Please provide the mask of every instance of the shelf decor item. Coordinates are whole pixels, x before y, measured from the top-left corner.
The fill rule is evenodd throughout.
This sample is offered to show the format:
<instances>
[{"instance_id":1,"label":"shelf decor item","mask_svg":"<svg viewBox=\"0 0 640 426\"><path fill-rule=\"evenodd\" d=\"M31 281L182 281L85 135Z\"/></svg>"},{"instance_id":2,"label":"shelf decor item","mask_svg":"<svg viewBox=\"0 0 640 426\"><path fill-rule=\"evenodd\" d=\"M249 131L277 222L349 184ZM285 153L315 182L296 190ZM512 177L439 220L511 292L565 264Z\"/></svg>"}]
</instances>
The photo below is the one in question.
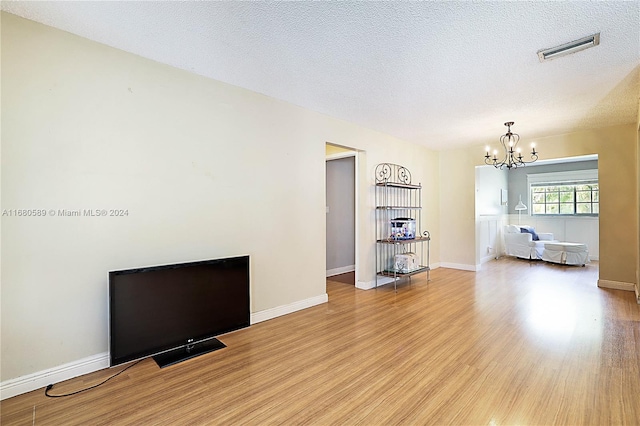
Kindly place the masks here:
<instances>
[{"instance_id":1,"label":"shelf decor item","mask_svg":"<svg viewBox=\"0 0 640 426\"><path fill-rule=\"evenodd\" d=\"M391 234L390 238L394 239L403 240L414 239L416 235L416 223L415 219L409 218L395 218L391 220Z\"/></svg>"},{"instance_id":2,"label":"shelf decor item","mask_svg":"<svg viewBox=\"0 0 640 426\"><path fill-rule=\"evenodd\" d=\"M420 269L420 265L418 257L415 253L409 253L396 254L393 268L397 271L401 273L407 273L415 271Z\"/></svg>"},{"instance_id":3,"label":"shelf decor item","mask_svg":"<svg viewBox=\"0 0 640 426\"><path fill-rule=\"evenodd\" d=\"M376 273L376 287L383 284L382 279L386 278L384 285L392 278L396 292L398 282L405 277L409 279L413 275L423 272L427 272L427 280L429 280L429 255L430 235L429 231L421 231L422 189L421 184L414 184L409 170L403 166L390 163L381 163L375 168L376 257L375 261Z\"/></svg>"}]
</instances>

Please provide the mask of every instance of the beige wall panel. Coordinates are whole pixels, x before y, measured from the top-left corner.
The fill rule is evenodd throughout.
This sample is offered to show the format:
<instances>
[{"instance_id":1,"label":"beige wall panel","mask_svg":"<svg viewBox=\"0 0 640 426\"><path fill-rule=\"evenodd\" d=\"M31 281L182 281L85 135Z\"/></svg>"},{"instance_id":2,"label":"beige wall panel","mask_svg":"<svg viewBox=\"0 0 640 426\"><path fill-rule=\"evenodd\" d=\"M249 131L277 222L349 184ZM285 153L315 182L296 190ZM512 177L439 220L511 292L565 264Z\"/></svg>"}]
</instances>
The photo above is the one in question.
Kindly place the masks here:
<instances>
[{"instance_id":1,"label":"beige wall panel","mask_svg":"<svg viewBox=\"0 0 640 426\"><path fill-rule=\"evenodd\" d=\"M325 159L327 142L366 150L359 154L359 251L362 280L373 280L373 263L366 262L374 251L372 171L378 162L396 162L407 166L425 187L424 196L433 202L423 213L423 224L438 230L438 154L385 135L239 88L179 70L54 29L2 13L2 209L128 209L128 217L82 217L2 218L1 381L14 379L106 352L108 336L107 274L108 270L246 254L251 256L252 314L319 298L325 294Z\"/></svg>"}]
</instances>

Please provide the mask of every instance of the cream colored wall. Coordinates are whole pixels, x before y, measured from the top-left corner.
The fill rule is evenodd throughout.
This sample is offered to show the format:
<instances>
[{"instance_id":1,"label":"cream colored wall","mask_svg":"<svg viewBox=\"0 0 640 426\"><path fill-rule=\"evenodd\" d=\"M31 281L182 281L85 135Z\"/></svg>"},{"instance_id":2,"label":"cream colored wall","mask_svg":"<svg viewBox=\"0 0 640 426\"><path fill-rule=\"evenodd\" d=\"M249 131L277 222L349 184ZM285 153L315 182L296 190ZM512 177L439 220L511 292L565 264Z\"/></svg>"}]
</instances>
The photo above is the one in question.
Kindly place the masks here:
<instances>
[{"instance_id":1,"label":"cream colored wall","mask_svg":"<svg viewBox=\"0 0 640 426\"><path fill-rule=\"evenodd\" d=\"M636 263L636 293L637 301L640 305L640 92L638 98L638 113L636 127L637 132L636 147L637 168L636 169L637 174L638 196L636 208L638 209L638 238L636 246L638 251L638 257ZM640 73L640 69L638 72Z\"/></svg>"},{"instance_id":2,"label":"cream colored wall","mask_svg":"<svg viewBox=\"0 0 640 426\"><path fill-rule=\"evenodd\" d=\"M544 138L536 140L541 159L551 159L593 154L598 154L599 164L599 182L601 191L600 214L600 282L622 283L630 285L636 281L635 270L638 259L638 216L637 201L638 187L636 151L637 147L637 132L635 123ZM472 264L474 257L475 240L473 209L474 205L474 166L483 163L483 147L478 147L441 152L441 180L443 184L441 203L441 225L442 247L440 255L442 263Z\"/></svg>"},{"instance_id":3,"label":"cream colored wall","mask_svg":"<svg viewBox=\"0 0 640 426\"><path fill-rule=\"evenodd\" d=\"M636 160L636 133L634 124L618 126L586 132L572 133L538 140L538 146L546 158L559 158L598 153L599 182L600 194L599 234L600 240L600 280L622 283L635 283L635 265L637 261L638 253L636 240L638 231L638 214L636 198L630 194L638 194Z\"/></svg>"},{"instance_id":4,"label":"cream colored wall","mask_svg":"<svg viewBox=\"0 0 640 426\"><path fill-rule=\"evenodd\" d=\"M107 271L116 269L245 254L251 255L252 310L253 314L325 295L325 142L359 149L359 279L373 281L373 170L378 162L403 163L425 187L423 221L433 233L432 260L438 262L439 198L438 154L384 135L242 89L191 74L3 13L2 27L2 209L128 209L127 217L2 217L1 326L1 380L15 379L107 351Z\"/></svg>"},{"instance_id":5,"label":"cream colored wall","mask_svg":"<svg viewBox=\"0 0 640 426\"><path fill-rule=\"evenodd\" d=\"M473 151L466 148L440 152L440 222L441 226L440 259L442 265L462 269L468 269L475 268L476 263L475 186L475 171L476 161Z\"/></svg>"}]
</instances>

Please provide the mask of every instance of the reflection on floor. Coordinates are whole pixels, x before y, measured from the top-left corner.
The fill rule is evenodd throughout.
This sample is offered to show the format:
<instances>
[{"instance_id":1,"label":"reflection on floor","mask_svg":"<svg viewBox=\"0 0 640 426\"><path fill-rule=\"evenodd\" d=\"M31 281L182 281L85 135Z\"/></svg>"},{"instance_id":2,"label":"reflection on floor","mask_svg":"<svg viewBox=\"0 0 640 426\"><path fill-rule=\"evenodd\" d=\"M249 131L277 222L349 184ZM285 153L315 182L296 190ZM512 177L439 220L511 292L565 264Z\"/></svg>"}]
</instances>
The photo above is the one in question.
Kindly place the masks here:
<instances>
[{"instance_id":1,"label":"reflection on floor","mask_svg":"<svg viewBox=\"0 0 640 426\"><path fill-rule=\"evenodd\" d=\"M423 273L398 283L369 290L357 289L347 274L327 279L328 302L265 321L220 337L228 347L162 370L149 358L105 385L70 398L46 398L42 389L4 400L0 407L0 422L3 426L32 424L77 425L299 425L640 425L640 312L634 292L597 288L598 262L582 267L523 261L506 257L485 263L478 272L439 268L432 270L430 282ZM68 393L104 380L115 371L106 369L55 384L55 394Z\"/></svg>"}]
</instances>

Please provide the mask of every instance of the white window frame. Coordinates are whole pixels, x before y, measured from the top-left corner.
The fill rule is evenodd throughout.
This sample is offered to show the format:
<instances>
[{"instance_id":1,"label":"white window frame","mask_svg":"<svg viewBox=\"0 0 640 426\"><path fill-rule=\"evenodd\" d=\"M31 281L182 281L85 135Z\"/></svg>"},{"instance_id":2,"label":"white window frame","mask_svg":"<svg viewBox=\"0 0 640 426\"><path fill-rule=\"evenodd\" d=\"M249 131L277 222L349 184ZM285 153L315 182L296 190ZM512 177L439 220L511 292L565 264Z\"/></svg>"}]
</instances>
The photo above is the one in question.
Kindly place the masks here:
<instances>
[{"instance_id":1,"label":"white window frame","mask_svg":"<svg viewBox=\"0 0 640 426\"><path fill-rule=\"evenodd\" d=\"M554 217L558 216L567 217L598 217L600 213L582 214L538 214L533 214L533 198L532 185L562 185L563 183L572 185L582 182L598 182L598 169L587 169L581 170L532 174L527 174L527 180L528 196L531 216L544 217Z\"/></svg>"}]
</instances>

